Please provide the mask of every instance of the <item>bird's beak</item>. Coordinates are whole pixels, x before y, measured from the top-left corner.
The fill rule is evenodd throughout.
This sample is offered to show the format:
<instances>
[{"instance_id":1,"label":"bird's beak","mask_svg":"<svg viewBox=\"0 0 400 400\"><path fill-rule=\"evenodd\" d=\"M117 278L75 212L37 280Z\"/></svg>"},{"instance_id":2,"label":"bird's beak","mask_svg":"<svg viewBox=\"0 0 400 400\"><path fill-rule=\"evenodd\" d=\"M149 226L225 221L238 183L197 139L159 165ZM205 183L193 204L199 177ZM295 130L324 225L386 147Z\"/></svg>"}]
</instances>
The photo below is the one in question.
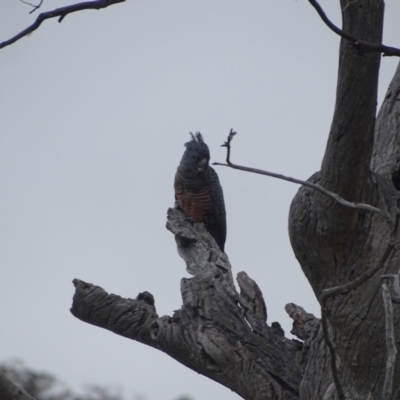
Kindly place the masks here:
<instances>
[{"instance_id":1,"label":"bird's beak","mask_svg":"<svg viewBox=\"0 0 400 400\"><path fill-rule=\"evenodd\" d=\"M208 160L205 158L201 160L198 164L198 170L199 172L203 172L208 163Z\"/></svg>"}]
</instances>

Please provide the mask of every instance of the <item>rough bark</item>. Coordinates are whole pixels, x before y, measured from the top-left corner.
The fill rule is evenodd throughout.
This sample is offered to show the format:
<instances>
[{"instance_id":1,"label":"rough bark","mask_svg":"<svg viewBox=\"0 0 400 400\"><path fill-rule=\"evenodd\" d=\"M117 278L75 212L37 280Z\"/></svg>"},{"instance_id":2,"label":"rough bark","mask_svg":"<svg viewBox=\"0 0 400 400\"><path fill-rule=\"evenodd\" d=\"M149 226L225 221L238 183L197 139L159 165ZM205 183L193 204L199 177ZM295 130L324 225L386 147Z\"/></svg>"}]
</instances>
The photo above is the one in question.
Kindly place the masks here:
<instances>
[{"instance_id":1,"label":"rough bark","mask_svg":"<svg viewBox=\"0 0 400 400\"><path fill-rule=\"evenodd\" d=\"M368 203L389 211L392 217L396 218L400 186L396 188L399 168L399 117L400 69L396 73L377 120L375 116L380 54L358 52L351 44L341 41L336 107L321 170L309 179L343 196L347 200ZM347 283L359 277L368 269L378 264L391 238L391 228L382 217L365 211L346 209L309 188L301 187L292 203L289 219L289 228L292 247L319 301L323 289ZM364 284L347 294L334 297L328 300L330 334L335 344L339 359L339 377L347 399L381 399L385 377L385 362L387 355L385 344L385 317L381 293L381 274L398 272L399 264L399 254L394 250L383 268ZM361 39L373 42L381 42L384 1L370 0L350 3L342 2L344 30ZM329 389L333 394L329 353L320 333L311 347L310 358L300 390L302 399L323 398ZM397 398L400 387L400 379L394 379L391 398ZM395 331L399 331L400 323L399 310L395 307L394 316ZM400 365L397 359L395 377L400 375Z\"/></svg>"},{"instance_id":2,"label":"rough bark","mask_svg":"<svg viewBox=\"0 0 400 400\"><path fill-rule=\"evenodd\" d=\"M167 228L174 233L179 253L186 263L187 270L194 278L181 280L183 307L172 316L159 317L156 312L153 296L149 293L141 293L134 299L126 299L107 293L101 288L78 280L74 281L76 290L71 311L76 317L84 321L161 350L188 367L222 384L246 399L297 399L308 349L301 341L285 339L283 330L278 323L267 324L267 312L262 293L256 283L243 272L239 273L237 279L240 289L240 294L235 288L227 255L221 251L213 239L205 230L202 224L192 223L178 210L169 209ZM309 313L307 322L318 326L318 320ZM292 317L299 320L300 312Z\"/></svg>"}]
</instances>

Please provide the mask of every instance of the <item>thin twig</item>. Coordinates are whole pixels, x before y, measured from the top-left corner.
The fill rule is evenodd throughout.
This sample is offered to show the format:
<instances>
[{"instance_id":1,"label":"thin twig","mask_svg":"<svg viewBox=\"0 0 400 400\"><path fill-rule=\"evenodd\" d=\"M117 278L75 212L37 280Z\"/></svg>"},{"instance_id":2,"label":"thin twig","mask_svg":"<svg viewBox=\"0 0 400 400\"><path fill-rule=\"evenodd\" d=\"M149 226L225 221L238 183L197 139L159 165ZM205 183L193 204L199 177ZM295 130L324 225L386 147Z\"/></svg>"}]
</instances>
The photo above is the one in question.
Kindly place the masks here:
<instances>
[{"instance_id":1,"label":"thin twig","mask_svg":"<svg viewBox=\"0 0 400 400\"><path fill-rule=\"evenodd\" d=\"M348 1L345 7L342 8L342 12L346 10L350 5L359 1L360 0L352 0L354 1L349 0Z\"/></svg>"},{"instance_id":2,"label":"thin twig","mask_svg":"<svg viewBox=\"0 0 400 400\"><path fill-rule=\"evenodd\" d=\"M328 388L324 395L323 400L331 400L335 391L335 384L333 383L331 383Z\"/></svg>"},{"instance_id":3,"label":"thin twig","mask_svg":"<svg viewBox=\"0 0 400 400\"><path fill-rule=\"evenodd\" d=\"M395 341L393 318L393 303L399 303L400 297L400 271L396 274L390 274L382 275L380 279L385 280L390 279L392 282L391 286L392 294L390 291L386 282L382 283L382 295L385 312L385 321L386 343L387 350L386 367L385 378L382 395L384 400L390 399L392 394L393 378L397 353L397 349Z\"/></svg>"},{"instance_id":4,"label":"thin twig","mask_svg":"<svg viewBox=\"0 0 400 400\"><path fill-rule=\"evenodd\" d=\"M232 139L238 133L231 129L226 142L222 146L227 148L227 153L226 164L222 163L214 162L213 165L228 166L234 169L264 175L309 187L319 191L344 206L355 209L363 209L380 214L382 216L387 220L391 228L393 229L394 223L388 212L386 211L368 204L362 203L355 203L347 201L337 194L322 187L321 185L271 172L263 170L233 164L230 160L231 144Z\"/></svg>"},{"instance_id":5,"label":"thin twig","mask_svg":"<svg viewBox=\"0 0 400 400\"><path fill-rule=\"evenodd\" d=\"M48 19L60 17L59 18L58 22L61 22L65 16L71 13L79 11L92 9L99 10L115 4L121 3L127 0L92 0L94 1L89 1L75 4L39 14L35 22L31 25L13 37L5 41L0 43L0 49L1 49L14 43L39 28L43 21Z\"/></svg>"},{"instance_id":6,"label":"thin twig","mask_svg":"<svg viewBox=\"0 0 400 400\"><path fill-rule=\"evenodd\" d=\"M392 394L393 380L395 365L396 360L397 350L395 342L394 330L393 317L393 306L390 292L388 287L386 283L382 283L382 294L385 311L386 342L387 352L386 366L385 379L382 393L383 397L383 400L390 400Z\"/></svg>"},{"instance_id":7,"label":"thin twig","mask_svg":"<svg viewBox=\"0 0 400 400\"><path fill-rule=\"evenodd\" d=\"M321 300L340 294L345 294L355 289L372 277L377 272L382 269L386 261L394 248L395 239L395 235L399 226L399 214L397 214L394 222L387 211L381 209L364 203L355 203L349 202L337 194L328 190L317 184L278 174L263 170L241 166L234 164L230 161L231 147L232 138L238 133L231 129L226 142L222 146L227 148L226 164L215 162L213 165L227 166L236 169L259 174L268 176L280 179L310 187L321 192L344 206L357 209L363 209L380 214L382 216L387 220L391 228L391 238L379 263L368 270L356 279L343 285L322 290Z\"/></svg>"},{"instance_id":8,"label":"thin twig","mask_svg":"<svg viewBox=\"0 0 400 400\"><path fill-rule=\"evenodd\" d=\"M34 8L28 13L31 14L41 7L41 6L43 2L43 0L40 0L39 4L37 5L35 5L29 2L24 0L20 0L21 2L30 6Z\"/></svg>"},{"instance_id":9,"label":"thin twig","mask_svg":"<svg viewBox=\"0 0 400 400\"><path fill-rule=\"evenodd\" d=\"M333 296L341 294L346 294L355 289L372 277L376 273L383 268L384 265L394 248L394 245L392 241L390 241L386 248L384 253L379 263L363 273L360 277L354 280L343 285L325 289L322 292L321 299L326 299Z\"/></svg>"},{"instance_id":10,"label":"thin twig","mask_svg":"<svg viewBox=\"0 0 400 400\"><path fill-rule=\"evenodd\" d=\"M336 347L331 338L329 333L328 322L327 314L328 310L326 303L326 299L321 301L321 316L322 324L324 339L330 351L330 356L332 374L333 378L336 388L339 400L345 400L345 396L339 379L337 363L337 356Z\"/></svg>"},{"instance_id":11,"label":"thin twig","mask_svg":"<svg viewBox=\"0 0 400 400\"><path fill-rule=\"evenodd\" d=\"M309 3L314 7L321 18L326 25L334 32L338 35L347 40L351 42L356 46L363 49L364 51L375 52L380 52L387 56L400 56L400 49L383 45L379 43L372 43L357 39L353 36L348 34L339 28L330 21L326 15L324 11L320 5L316 0L309 0Z\"/></svg>"},{"instance_id":12,"label":"thin twig","mask_svg":"<svg viewBox=\"0 0 400 400\"><path fill-rule=\"evenodd\" d=\"M328 298L340 294L345 294L355 289L372 277L373 275L383 267L394 247L393 243L394 233L379 263L367 271L359 278L353 281L343 285L323 290L321 296L321 315L324 338L327 345L330 351L331 357L331 366L333 378L338 392L339 399L341 400L345 399L338 376L337 359L336 348L330 337L327 325L328 325L327 310L328 312L327 303Z\"/></svg>"},{"instance_id":13,"label":"thin twig","mask_svg":"<svg viewBox=\"0 0 400 400\"><path fill-rule=\"evenodd\" d=\"M389 274L383 275L382 274L381 279L392 279L392 291L391 298L393 303L395 303L399 304L400 302L400 271L396 274Z\"/></svg>"},{"instance_id":14,"label":"thin twig","mask_svg":"<svg viewBox=\"0 0 400 400\"><path fill-rule=\"evenodd\" d=\"M383 275L382 274L381 279L391 279L392 281L392 296L400 297L400 271L396 274L389 274Z\"/></svg>"}]
</instances>

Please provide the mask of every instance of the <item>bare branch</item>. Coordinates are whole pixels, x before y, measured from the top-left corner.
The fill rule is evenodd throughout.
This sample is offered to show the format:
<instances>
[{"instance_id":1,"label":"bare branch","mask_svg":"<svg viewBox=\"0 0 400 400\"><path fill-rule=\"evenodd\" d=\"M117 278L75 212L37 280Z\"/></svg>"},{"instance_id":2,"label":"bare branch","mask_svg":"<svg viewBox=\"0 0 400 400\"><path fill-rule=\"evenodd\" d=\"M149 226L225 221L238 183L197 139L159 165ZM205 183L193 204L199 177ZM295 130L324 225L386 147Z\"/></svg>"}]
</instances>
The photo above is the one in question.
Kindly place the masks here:
<instances>
[{"instance_id":1,"label":"bare branch","mask_svg":"<svg viewBox=\"0 0 400 400\"><path fill-rule=\"evenodd\" d=\"M391 298L393 303L395 303L399 304L400 302L400 270L399 273L395 274L391 274L383 275L380 277L383 279L392 279L392 293Z\"/></svg>"},{"instance_id":2,"label":"bare branch","mask_svg":"<svg viewBox=\"0 0 400 400\"><path fill-rule=\"evenodd\" d=\"M388 274L381 277L384 280L388 279L392 281L392 295L386 283L382 283L382 295L385 312L385 322L386 344L387 348L386 369L385 378L382 395L384 400L390 399L392 394L393 380L397 351L395 340L393 317L393 302L398 303L400 302L400 272L396 274Z\"/></svg>"},{"instance_id":3,"label":"bare branch","mask_svg":"<svg viewBox=\"0 0 400 400\"><path fill-rule=\"evenodd\" d=\"M328 388L323 398L323 400L331 400L333 397L336 388L334 383L331 383Z\"/></svg>"},{"instance_id":4,"label":"bare branch","mask_svg":"<svg viewBox=\"0 0 400 400\"><path fill-rule=\"evenodd\" d=\"M349 0L348 1L345 7L342 8L342 12L346 10L350 5L359 1L360 0L352 0L354 1Z\"/></svg>"},{"instance_id":5,"label":"bare branch","mask_svg":"<svg viewBox=\"0 0 400 400\"><path fill-rule=\"evenodd\" d=\"M394 223L388 212L386 211L368 204L362 203L355 203L347 201L337 194L326 189L318 184L290 177L267 171L233 164L230 160L231 144L232 139L238 133L231 129L226 142L222 146L227 148L227 153L226 164L214 162L213 165L227 166L235 169L258 174L264 175L298 184L312 188L324 194L340 204L347 207L355 209L363 209L380 214L382 216L387 220L391 228L394 229Z\"/></svg>"},{"instance_id":6,"label":"bare branch","mask_svg":"<svg viewBox=\"0 0 400 400\"><path fill-rule=\"evenodd\" d=\"M325 342L329 348L331 357L330 356L332 374L336 388L339 400L345 400L345 396L339 379L337 363L337 354L335 345L331 339L329 331L328 322L327 316L328 310L326 303L326 299L323 299L321 303L321 312L323 333Z\"/></svg>"},{"instance_id":7,"label":"bare branch","mask_svg":"<svg viewBox=\"0 0 400 400\"><path fill-rule=\"evenodd\" d=\"M343 285L330 288L322 290L321 300L340 294L345 294L355 289L372 277L375 273L382 269L386 261L390 255L394 248L394 243L390 242L387 247L379 263L365 272L358 278L350 282Z\"/></svg>"},{"instance_id":8,"label":"bare branch","mask_svg":"<svg viewBox=\"0 0 400 400\"><path fill-rule=\"evenodd\" d=\"M334 32L338 35L354 44L358 48L366 52L380 52L387 56L400 56L400 49L383 45L379 43L370 43L356 38L348 34L339 28L330 21L326 15L324 11L320 5L316 0L309 0L309 3L314 7L321 18L326 25Z\"/></svg>"},{"instance_id":9,"label":"bare branch","mask_svg":"<svg viewBox=\"0 0 400 400\"><path fill-rule=\"evenodd\" d=\"M0 43L0 49L1 49L14 43L39 28L43 21L48 19L55 18L59 17L58 23L62 21L66 15L75 12L92 9L99 10L115 4L121 3L127 0L93 0L59 8L52 11L44 12L39 14L35 22L31 25L13 37L5 41Z\"/></svg>"},{"instance_id":10,"label":"bare branch","mask_svg":"<svg viewBox=\"0 0 400 400\"><path fill-rule=\"evenodd\" d=\"M248 276L245 271L243 271L238 273L237 277L237 281L241 290L239 298L239 302L243 309L245 317L254 331L262 334L267 331L267 308L261 291L257 283Z\"/></svg>"},{"instance_id":11,"label":"bare branch","mask_svg":"<svg viewBox=\"0 0 400 400\"><path fill-rule=\"evenodd\" d=\"M388 245L379 263L367 271L359 278L344 285L339 286L323 290L321 298L321 311L323 331L325 341L331 353L331 366L333 378L338 392L339 399L344 400L345 398L338 376L337 359L336 347L332 341L329 333L327 313L328 312L327 303L328 298L338 294L345 294L355 289L372 277L377 272L383 267L394 247L392 240Z\"/></svg>"},{"instance_id":12,"label":"bare branch","mask_svg":"<svg viewBox=\"0 0 400 400\"><path fill-rule=\"evenodd\" d=\"M35 5L31 3L24 0L20 0L21 2L30 6L34 8L28 13L31 14L41 7L41 6L43 2L43 0L40 0L39 4L37 5Z\"/></svg>"},{"instance_id":13,"label":"bare branch","mask_svg":"<svg viewBox=\"0 0 400 400\"><path fill-rule=\"evenodd\" d=\"M185 260L187 271L194 277L181 279L182 307L171 316L158 317L153 296L147 292L141 293L134 299L125 299L113 294L109 294L99 287L76 279L74 283L76 289L71 310L73 315L83 321L145 344L162 351L189 368L229 388L243 398L273 400L283 399L291 400L298 399L302 373L302 368L298 360L302 350L302 345L284 337L279 330L266 325L266 308L261 291L255 282L243 272L237 278L242 292L237 294L232 277L229 259L201 223L193 223L178 209L169 209L167 227L175 236L179 254Z\"/></svg>"},{"instance_id":14,"label":"bare branch","mask_svg":"<svg viewBox=\"0 0 400 400\"><path fill-rule=\"evenodd\" d=\"M393 306L389 289L386 283L382 283L382 294L385 311L385 322L386 340L387 352L386 367L385 378L382 395L384 400L388 400L391 399L394 373L397 351L395 340L394 332L393 313Z\"/></svg>"},{"instance_id":15,"label":"bare branch","mask_svg":"<svg viewBox=\"0 0 400 400\"><path fill-rule=\"evenodd\" d=\"M293 327L290 333L302 340L305 341L310 339L314 330L318 327L320 323L320 319L315 317L314 315L305 311L304 308L293 303L289 303L285 305L285 310L293 321Z\"/></svg>"}]
</instances>

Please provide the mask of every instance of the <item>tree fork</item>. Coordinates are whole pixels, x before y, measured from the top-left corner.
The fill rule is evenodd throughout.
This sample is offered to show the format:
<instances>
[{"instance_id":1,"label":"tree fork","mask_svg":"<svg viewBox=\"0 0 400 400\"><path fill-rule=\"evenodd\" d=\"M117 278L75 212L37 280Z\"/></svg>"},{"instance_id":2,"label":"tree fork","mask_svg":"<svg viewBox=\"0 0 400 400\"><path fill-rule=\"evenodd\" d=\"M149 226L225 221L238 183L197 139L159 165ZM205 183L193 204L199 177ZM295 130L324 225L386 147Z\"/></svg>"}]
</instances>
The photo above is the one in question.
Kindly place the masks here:
<instances>
[{"instance_id":1,"label":"tree fork","mask_svg":"<svg viewBox=\"0 0 400 400\"><path fill-rule=\"evenodd\" d=\"M179 253L186 263L187 270L193 277L189 279L183 277L181 284L183 307L171 316L158 317L153 296L147 292L140 293L135 299L126 299L107 293L100 287L74 279L76 289L71 310L73 315L83 321L163 351L184 365L222 384L246 399L298 399L308 348L301 341L286 339L278 323L267 324L267 312L262 293L257 284L243 272L238 274L239 293L235 290L228 256L221 251L202 224L190 222L179 210L169 208L167 227L175 236ZM299 330L302 316L308 315L304 326L302 340L312 336L310 331L320 328L319 320L293 304L287 307Z\"/></svg>"}]
</instances>

